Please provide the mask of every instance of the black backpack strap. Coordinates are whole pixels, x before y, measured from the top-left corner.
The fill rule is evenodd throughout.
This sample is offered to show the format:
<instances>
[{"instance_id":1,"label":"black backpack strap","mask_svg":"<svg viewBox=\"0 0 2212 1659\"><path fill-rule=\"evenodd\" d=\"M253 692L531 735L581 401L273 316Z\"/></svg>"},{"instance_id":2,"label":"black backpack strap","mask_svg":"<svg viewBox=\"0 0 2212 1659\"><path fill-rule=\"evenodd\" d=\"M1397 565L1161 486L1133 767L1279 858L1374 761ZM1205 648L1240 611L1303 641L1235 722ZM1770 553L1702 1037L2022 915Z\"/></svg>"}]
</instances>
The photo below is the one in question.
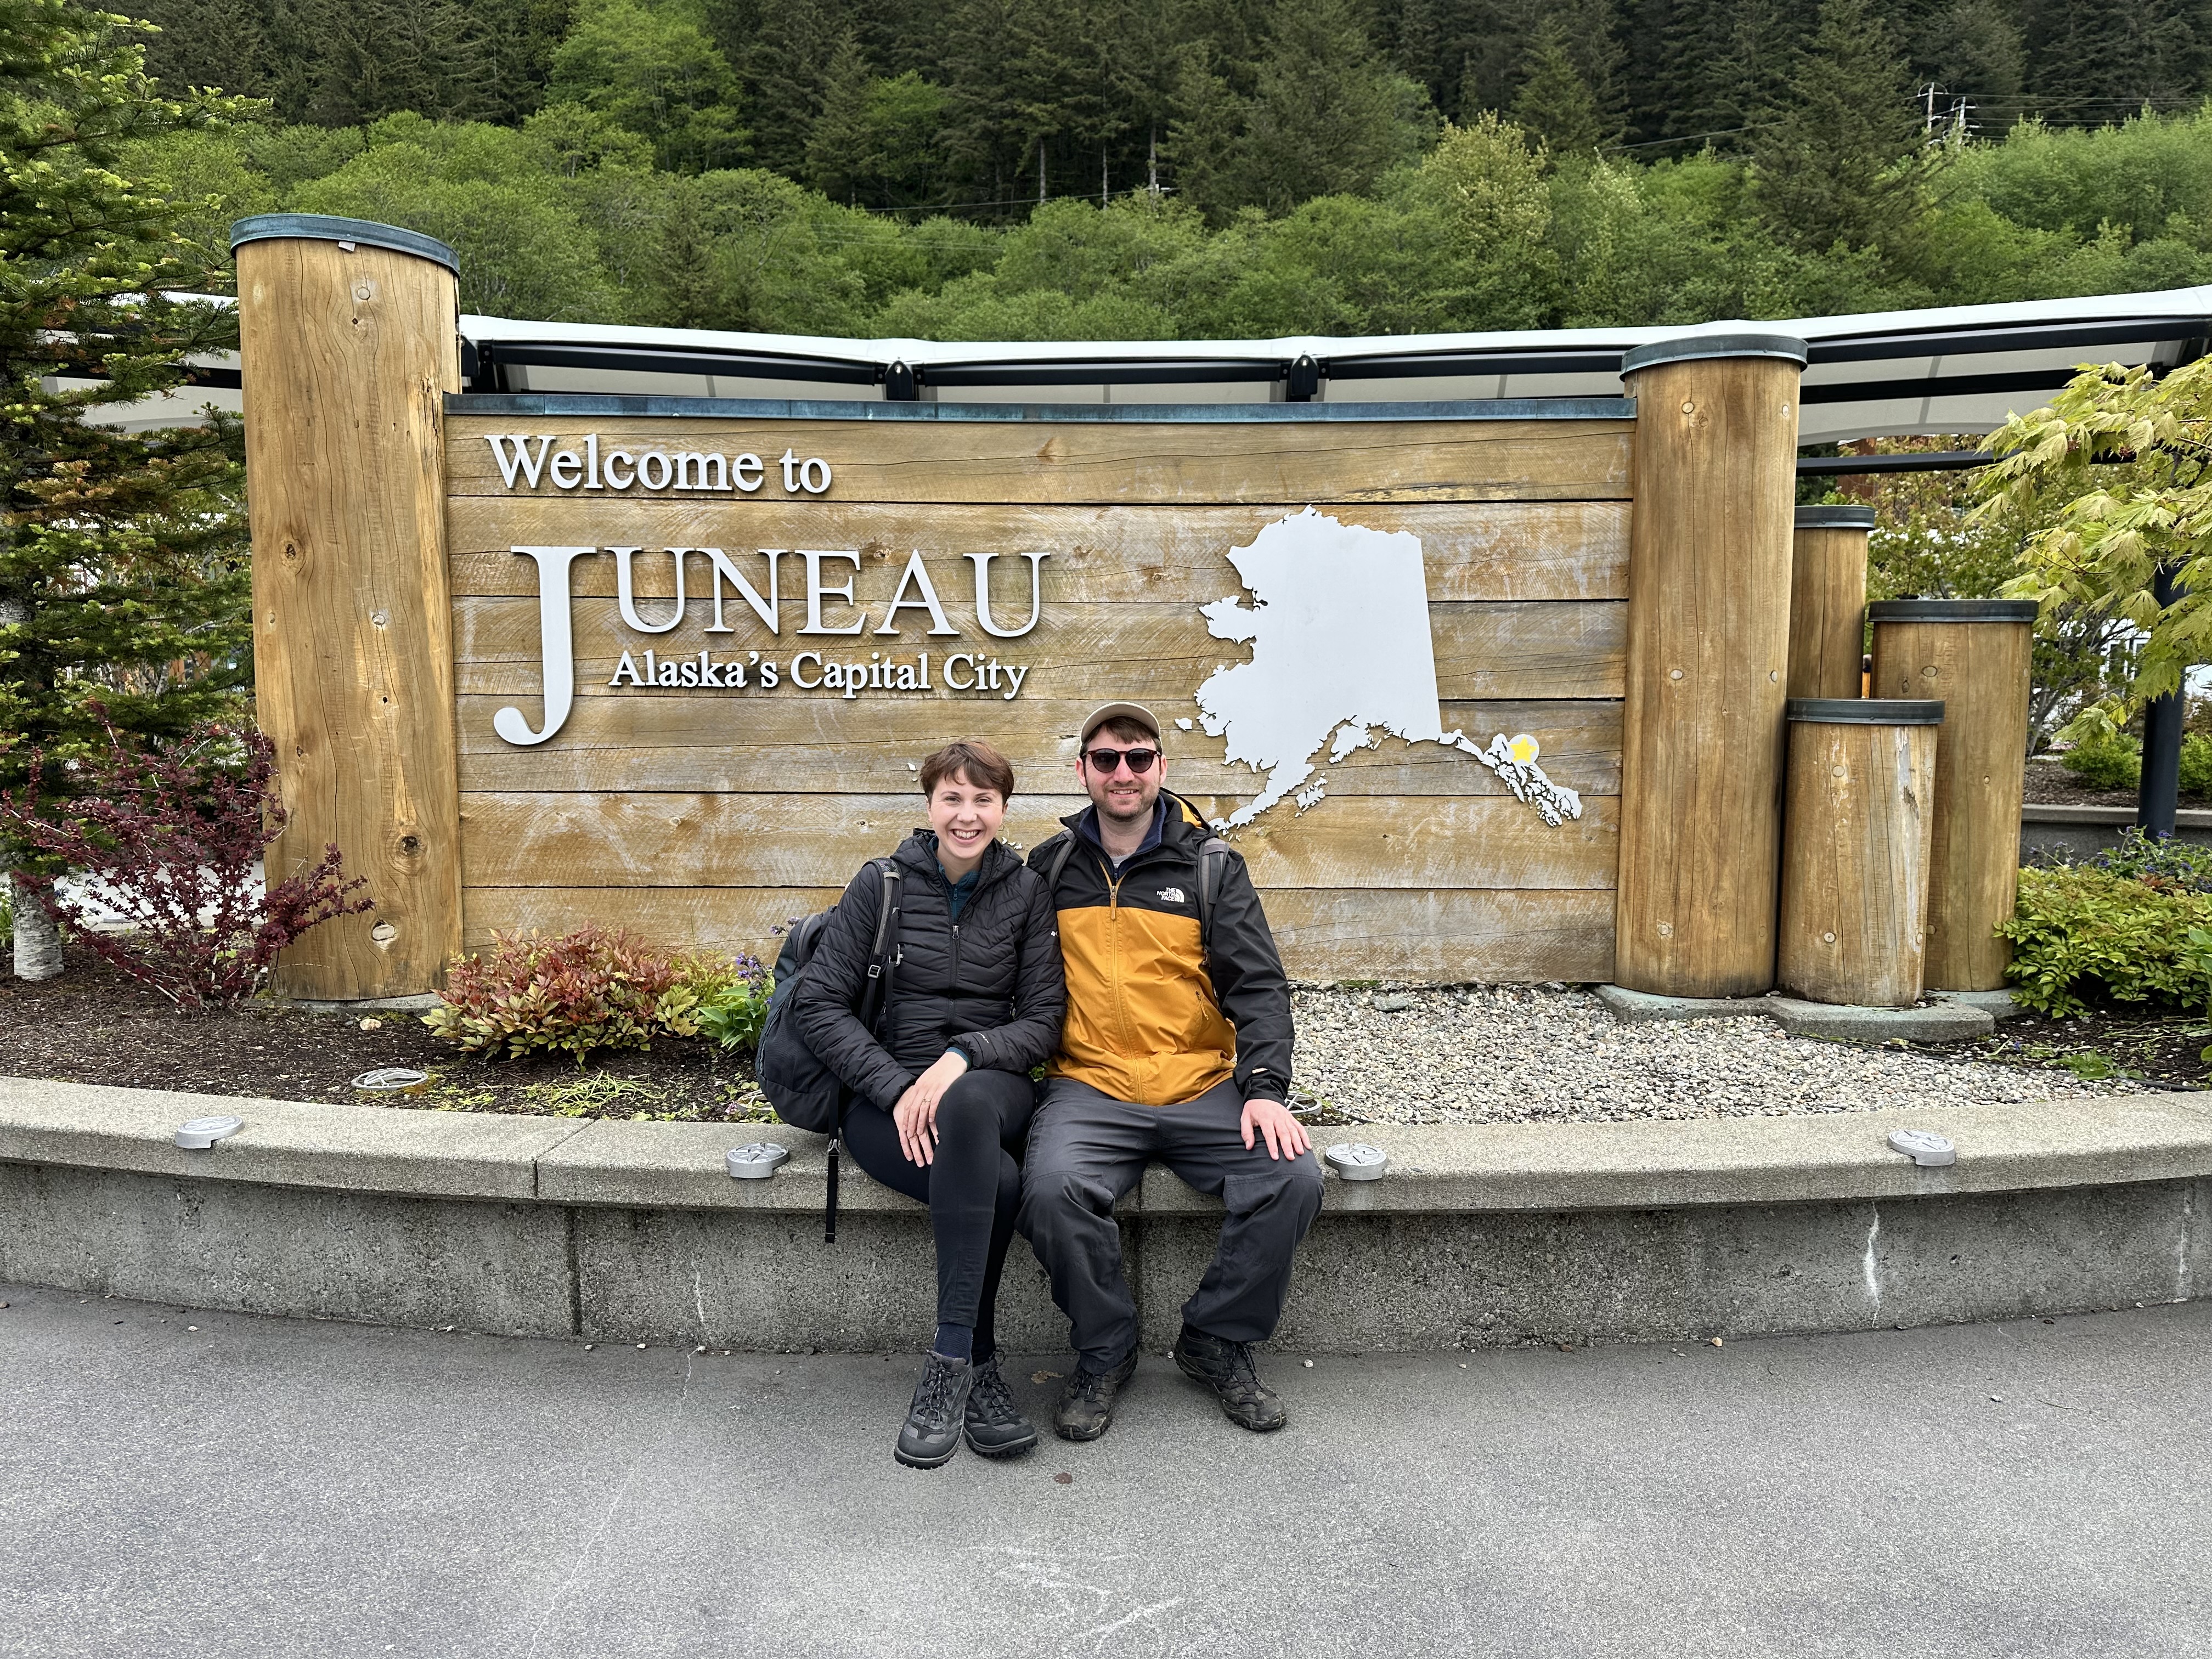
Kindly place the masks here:
<instances>
[{"instance_id":1,"label":"black backpack strap","mask_svg":"<svg viewBox=\"0 0 2212 1659\"><path fill-rule=\"evenodd\" d=\"M1201 934L1201 950L1211 974L1211 933L1213 912L1228 855L1232 848L1221 837L1210 836L1202 842L1199 854L1197 905Z\"/></svg>"},{"instance_id":2,"label":"black backpack strap","mask_svg":"<svg viewBox=\"0 0 2212 1659\"><path fill-rule=\"evenodd\" d=\"M877 927L872 942L868 981L856 1013L872 1031L888 1013L896 969L896 928L902 878L893 859L874 860L883 881ZM840 1155L843 1122L853 1099L850 1089L840 1089L838 1112L828 1141L824 1224L825 1243L835 1243L839 1194Z\"/></svg>"},{"instance_id":3,"label":"black backpack strap","mask_svg":"<svg viewBox=\"0 0 2212 1659\"><path fill-rule=\"evenodd\" d=\"M1063 831L1064 841L1054 855L1045 873L1045 889L1048 898L1052 903L1056 915L1056 896L1059 882L1066 864L1074 850L1077 838L1073 831Z\"/></svg>"}]
</instances>

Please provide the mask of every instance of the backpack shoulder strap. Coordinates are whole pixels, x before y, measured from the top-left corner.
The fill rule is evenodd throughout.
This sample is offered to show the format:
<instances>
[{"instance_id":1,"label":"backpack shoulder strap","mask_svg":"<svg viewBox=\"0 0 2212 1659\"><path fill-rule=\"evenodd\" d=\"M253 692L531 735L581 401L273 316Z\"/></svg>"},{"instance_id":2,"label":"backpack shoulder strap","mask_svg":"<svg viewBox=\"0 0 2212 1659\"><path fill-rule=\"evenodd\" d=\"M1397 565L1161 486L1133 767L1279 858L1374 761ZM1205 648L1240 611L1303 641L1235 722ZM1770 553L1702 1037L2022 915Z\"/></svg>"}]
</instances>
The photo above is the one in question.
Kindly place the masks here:
<instances>
[{"instance_id":1,"label":"backpack shoulder strap","mask_svg":"<svg viewBox=\"0 0 2212 1659\"><path fill-rule=\"evenodd\" d=\"M1056 908L1056 895L1060 877L1074 849L1077 837L1073 831L1062 830L1060 843L1044 873L1046 895Z\"/></svg>"},{"instance_id":2,"label":"backpack shoulder strap","mask_svg":"<svg viewBox=\"0 0 2212 1659\"><path fill-rule=\"evenodd\" d=\"M864 1024L874 1030L890 999L895 961L889 959L895 946L899 901L902 890L902 877L893 858L873 860L883 884L866 986L858 1013ZM824 1214L824 1243L835 1243L840 1195L840 1153L845 1120L853 1101L851 1091L840 1087L836 1113L828 1138Z\"/></svg>"},{"instance_id":3,"label":"backpack shoulder strap","mask_svg":"<svg viewBox=\"0 0 2212 1659\"><path fill-rule=\"evenodd\" d=\"M1197 902L1201 936L1201 949L1206 957L1210 971L1212 921L1225 865L1231 848L1224 840L1215 835L1206 837L1199 850L1198 891Z\"/></svg>"}]
</instances>

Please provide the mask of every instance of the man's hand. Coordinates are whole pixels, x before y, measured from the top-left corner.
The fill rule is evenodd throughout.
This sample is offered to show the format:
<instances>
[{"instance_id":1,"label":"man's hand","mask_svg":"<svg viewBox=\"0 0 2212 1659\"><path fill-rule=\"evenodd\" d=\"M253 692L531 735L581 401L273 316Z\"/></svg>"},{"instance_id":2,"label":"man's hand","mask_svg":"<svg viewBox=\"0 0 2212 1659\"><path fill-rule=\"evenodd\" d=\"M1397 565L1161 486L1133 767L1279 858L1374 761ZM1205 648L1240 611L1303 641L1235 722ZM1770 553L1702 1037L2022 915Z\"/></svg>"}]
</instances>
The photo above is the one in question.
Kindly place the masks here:
<instances>
[{"instance_id":1,"label":"man's hand","mask_svg":"<svg viewBox=\"0 0 2212 1659\"><path fill-rule=\"evenodd\" d=\"M902 1152L909 1162L926 1167L933 1163L936 1142L935 1126L938 1106L945 1090L969 1070L967 1060L958 1054L948 1051L916 1079L902 1094L891 1113L900 1137Z\"/></svg>"},{"instance_id":2,"label":"man's hand","mask_svg":"<svg viewBox=\"0 0 2212 1659\"><path fill-rule=\"evenodd\" d=\"M1309 1133L1283 1103L1266 1098L1254 1098L1245 1104L1241 1121L1242 1139L1248 1150L1255 1147L1255 1135L1264 1138L1271 1159L1296 1158L1309 1151L1312 1144Z\"/></svg>"}]
</instances>

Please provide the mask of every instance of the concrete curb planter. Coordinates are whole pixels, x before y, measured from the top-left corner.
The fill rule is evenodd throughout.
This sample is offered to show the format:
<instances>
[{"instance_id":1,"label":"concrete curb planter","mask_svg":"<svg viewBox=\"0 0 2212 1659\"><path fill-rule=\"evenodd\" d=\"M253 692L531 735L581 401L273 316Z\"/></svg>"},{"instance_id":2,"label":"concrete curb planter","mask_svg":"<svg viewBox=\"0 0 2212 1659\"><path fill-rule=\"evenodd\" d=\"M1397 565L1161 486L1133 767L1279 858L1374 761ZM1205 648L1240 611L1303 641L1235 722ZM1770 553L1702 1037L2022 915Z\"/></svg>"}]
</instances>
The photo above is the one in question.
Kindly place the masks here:
<instances>
[{"instance_id":1,"label":"concrete curb planter","mask_svg":"<svg viewBox=\"0 0 2212 1659\"><path fill-rule=\"evenodd\" d=\"M1329 1181L1322 1218L1305 1246L1279 1346L1328 1352L1845 1329L1981 1319L2194 1298L2212 1279L2211 1094L1674 1123L1361 1127L1392 1159L1378 1182ZM240 1310L548 1336L859 1352L911 1348L925 1333L933 1268L920 1208L851 1172L837 1245L821 1241L822 1140L779 1128L794 1157L771 1181L732 1182L721 1156L757 1128L514 1117L227 1098L0 1078L0 1279ZM1165 1346L1211 1249L1217 1206L1155 1168L1120 1212L1148 1346ZM1025 1249L1018 1247L1002 1305L1001 1334L1015 1349L1060 1351L1066 1330ZM1958 1164L1923 1170L1886 1146L1888 1131L1910 1123L1956 1141ZM244 1117L245 1131L206 1152L174 1147L177 1124L216 1111Z\"/></svg>"}]
</instances>

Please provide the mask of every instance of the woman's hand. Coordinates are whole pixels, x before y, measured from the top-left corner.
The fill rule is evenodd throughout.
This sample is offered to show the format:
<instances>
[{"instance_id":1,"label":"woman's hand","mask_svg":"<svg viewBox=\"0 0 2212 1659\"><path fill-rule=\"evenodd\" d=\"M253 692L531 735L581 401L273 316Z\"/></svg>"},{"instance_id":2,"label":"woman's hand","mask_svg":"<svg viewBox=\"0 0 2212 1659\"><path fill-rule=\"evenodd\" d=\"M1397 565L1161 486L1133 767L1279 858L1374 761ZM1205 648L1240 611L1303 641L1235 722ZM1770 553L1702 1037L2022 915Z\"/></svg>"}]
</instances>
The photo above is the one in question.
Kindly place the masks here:
<instances>
[{"instance_id":1,"label":"woman's hand","mask_svg":"<svg viewBox=\"0 0 2212 1659\"><path fill-rule=\"evenodd\" d=\"M924 1168L934 1162L936 1110L945 1091L969 1069L966 1060L957 1053L948 1051L916 1079L902 1094L891 1113L900 1137L902 1153L911 1162Z\"/></svg>"}]
</instances>

